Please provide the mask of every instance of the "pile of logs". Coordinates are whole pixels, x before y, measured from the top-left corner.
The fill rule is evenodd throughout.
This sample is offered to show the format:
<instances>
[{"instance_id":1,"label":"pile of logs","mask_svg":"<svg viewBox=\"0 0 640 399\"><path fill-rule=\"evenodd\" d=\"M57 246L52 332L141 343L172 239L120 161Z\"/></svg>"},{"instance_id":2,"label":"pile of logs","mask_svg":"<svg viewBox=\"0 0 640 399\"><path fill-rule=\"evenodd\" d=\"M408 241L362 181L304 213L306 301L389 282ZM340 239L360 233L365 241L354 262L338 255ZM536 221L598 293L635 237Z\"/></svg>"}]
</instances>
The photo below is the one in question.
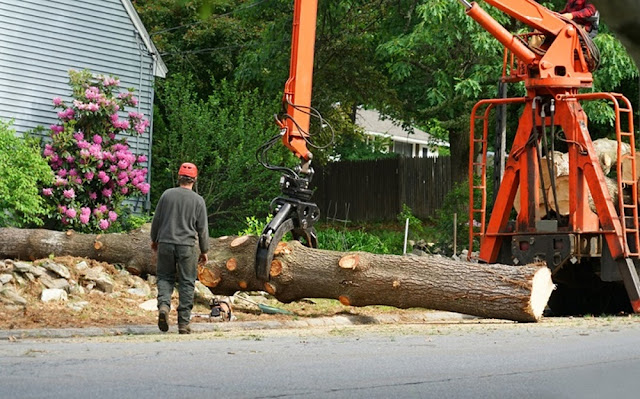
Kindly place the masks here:
<instances>
[{"instance_id":1,"label":"pile of logs","mask_svg":"<svg viewBox=\"0 0 640 399\"><path fill-rule=\"evenodd\" d=\"M557 196L557 202L554 196L554 191L551 186L552 180L549 172L550 168L547 159L543 156L541 164L542 173L538 204L536 214L537 221L544 216L546 211L544 201L543 186L547 197L549 209L563 216L569 215L569 159L568 154L555 151L550 157L553 163L553 169L555 173L555 192ZM617 181L607 176L617 169L617 140L605 139L594 140L593 144L603 171L608 190L614 203L617 204L618 198L618 188ZM631 180L631 160L627 157L621 164L624 180ZM514 203L514 208L518 213L520 209L520 193L518 189ZM636 154L636 177L640 176L640 156ZM630 146L623 142L622 151L623 156L630 153ZM596 211L592 198L588 197L591 210L595 215Z\"/></svg>"}]
</instances>

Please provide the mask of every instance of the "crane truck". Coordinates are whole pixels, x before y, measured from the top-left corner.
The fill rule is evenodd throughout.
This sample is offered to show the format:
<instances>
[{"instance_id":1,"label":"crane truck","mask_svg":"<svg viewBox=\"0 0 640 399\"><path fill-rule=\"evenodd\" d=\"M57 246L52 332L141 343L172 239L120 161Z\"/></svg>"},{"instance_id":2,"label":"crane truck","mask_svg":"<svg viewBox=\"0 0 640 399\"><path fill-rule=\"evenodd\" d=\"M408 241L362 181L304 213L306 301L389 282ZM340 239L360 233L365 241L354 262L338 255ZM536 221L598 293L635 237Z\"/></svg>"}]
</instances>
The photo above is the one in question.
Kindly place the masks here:
<instances>
[{"instance_id":1,"label":"crane truck","mask_svg":"<svg viewBox=\"0 0 640 399\"><path fill-rule=\"evenodd\" d=\"M633 113L630 101L621 94L580 92L593 86L592 72L597 68L600 55L591 38L580 26L532 0L484 0L489 4L535 30L532 34L514 35L495 20L476 2L459 0L468 15L505 46L502 81L512 83L523 82L526 96L480 100L472 109L470 122L469 187L469 249L479 246L478 262L518 265L544 261L551 270L558 288L551 297L550 306L557 313L598 312L619 304L622 296L623 308L640 314L640 239ZM294 7L290 72L283 95L283 112L276 120L282 131L258 150L258 160L268 168L282 172L280 183L282 194L272 202L273 218L260 235L256 252L256 274L259 279L268 280L275 246L289 231L294 238L311 247L317 246L317 237L313 226L320 216L319 208L311 201L312 153L308 150L310 118L317 115L311 103L317 0L295 0ZM493 208L490 213L487 202L487 163L489 116L492 108L517 104L522 110ZM617 170L618 199L615 203L610 194L589 133L587 117L581 106L581 101L604 100L610 103L615 113L615 134L618 145ZM541 216L536 214L541 192L545 205L549 203L541 176L543 157L549 157L558 139L568 146L569 162L569 216L565 217L549 211ZM266 154L279 140L299 158L300 164L294 168L269 165ZM625 159L630 164L631 173L624 177L620 167ZM528 38L532 35L542 36L541 44L533 46ZM520 191L518 213L513 211L517 190ZM596 212L589 210L589 195L593 198ZM551 190L556 186L551 169ZM623 144L630 148L629 153L622 153ZM475 177L475 170L480 170L479 178Z\"/></svg>"}]
</instances>

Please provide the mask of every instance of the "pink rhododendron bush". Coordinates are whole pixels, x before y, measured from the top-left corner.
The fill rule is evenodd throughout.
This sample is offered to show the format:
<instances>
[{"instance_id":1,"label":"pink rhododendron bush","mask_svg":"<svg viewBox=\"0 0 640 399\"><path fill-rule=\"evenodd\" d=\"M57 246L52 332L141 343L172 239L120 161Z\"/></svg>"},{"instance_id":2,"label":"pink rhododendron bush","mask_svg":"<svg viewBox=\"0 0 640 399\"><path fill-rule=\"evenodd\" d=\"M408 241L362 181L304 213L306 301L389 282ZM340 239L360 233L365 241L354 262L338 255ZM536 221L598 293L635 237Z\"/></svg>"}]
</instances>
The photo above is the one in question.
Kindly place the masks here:
<instances>
[{"instance_id":1,"label":"pink rhododendron bush","mask_svg":"<svg viewBox=\"0 0 640 399\"><path fill-rule=\"evenodd\" d=\"M149 122L142 114L126 108L137 106L137 101L132 89L121 91L118 78L94 75L86 71L70 71L70 83L73 93L73 100L70 104L57 97L53 99L53 105L58 111L59 124L50 126L50 142L44 145L43 153L55 175L53 185L42 188L42 195L47 198L51 206L49 228L72 228L79 231L94 232L115 228L122 209L122 202L128 197L146 195L150 188L146 180L148 170L142 166L147 159L145 155L133 154L125 136L142 134L149 127Z\"/></svg>"}]
</instances>

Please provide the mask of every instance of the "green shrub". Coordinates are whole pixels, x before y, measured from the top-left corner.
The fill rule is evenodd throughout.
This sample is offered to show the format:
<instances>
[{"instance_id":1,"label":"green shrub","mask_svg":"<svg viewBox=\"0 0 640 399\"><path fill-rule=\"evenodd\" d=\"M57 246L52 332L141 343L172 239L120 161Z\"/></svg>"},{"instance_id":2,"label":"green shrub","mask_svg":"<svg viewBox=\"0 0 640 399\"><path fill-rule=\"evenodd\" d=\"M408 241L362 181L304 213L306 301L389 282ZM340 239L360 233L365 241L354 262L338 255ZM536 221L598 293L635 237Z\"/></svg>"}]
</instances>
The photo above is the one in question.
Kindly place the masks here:
<instances>
[{"instance_id":1,"label":"green shrub","mask_svg":"<svg viewBox=\"0 0 640 399\"><path fill-rule=\"evenodd\" d=\"M380 254L387 254L391 253L389 249L380 238L370 233L360 230L348 231L350 230L340 231L332 228L328 228L318 231L319 248L323 249L343 252L348 251L361 251Z\"/></svg>"},{"instance_id":2,"label":"green shrub","mask_svg":"<svg viewBox=\"0 0 640 399\"><path fill-rule=\"evenodd\" d=\"M11 226L18 227L39 226L43 224L42 217L46 212L43 200L39 194L39 185L48 184L53 180L53 174L45 159L41 157L39 143L35 139L27 137L22 139L15 136L15 131L11 126L12 122L4 122L0 120L0 226Z\"/></svg>"},{"instance_id":3,"label":"green shrub","mask_svg":"<svg viewBox=\"0 0 640 399\"><path fill-rule=\"evenodd\" d=\"M248 217L245 218L246 227L242 230L236 234L240 236L245 235L255 235L259 236L263 231L265 226L270 222L273 217L272 215L268 215L263 221L254 216Z\"/></svg>"}]
</instances>

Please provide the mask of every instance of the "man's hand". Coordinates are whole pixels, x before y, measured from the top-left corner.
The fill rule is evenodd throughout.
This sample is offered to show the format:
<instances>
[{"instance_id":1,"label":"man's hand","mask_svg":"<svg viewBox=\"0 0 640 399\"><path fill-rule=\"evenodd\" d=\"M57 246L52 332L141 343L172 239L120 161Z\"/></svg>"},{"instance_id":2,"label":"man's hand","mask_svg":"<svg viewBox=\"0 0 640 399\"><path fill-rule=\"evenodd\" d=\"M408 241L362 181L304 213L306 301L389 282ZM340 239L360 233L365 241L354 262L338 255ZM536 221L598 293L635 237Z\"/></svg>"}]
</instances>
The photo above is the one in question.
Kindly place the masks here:
<instances>
[{"instance_id":1,"label":"man's hand","mask_svg":"<svg viewBox=\"0 0 640 399\"><path fill-rule=\"evenodd\" d=\"M573 16L572 13L565 13L560 15L564 16L563 17L569 20L573 20Z\"/></svg>"},{"instance_id":2,"label":"man's hand","mask_svg":"<svg viewBox=\"0 0 640 399\"><path fill-rule=\"evenodd\" d=\"M157 252L158 246L158 242L152 242L151 245L152 250L156 252Z\"/></svg>"},{"instance_id":3,"label":"man's hand","mask_svg":"<svg viewBox=\"0 0 640 399\"><path fill-rule=\"evenodd\" d=\"M203 265L207 263L208 259L208 255L206 253L202 253L199 255L199 259L198 264L199 264Z\"/></svg>"}]
</instances>

